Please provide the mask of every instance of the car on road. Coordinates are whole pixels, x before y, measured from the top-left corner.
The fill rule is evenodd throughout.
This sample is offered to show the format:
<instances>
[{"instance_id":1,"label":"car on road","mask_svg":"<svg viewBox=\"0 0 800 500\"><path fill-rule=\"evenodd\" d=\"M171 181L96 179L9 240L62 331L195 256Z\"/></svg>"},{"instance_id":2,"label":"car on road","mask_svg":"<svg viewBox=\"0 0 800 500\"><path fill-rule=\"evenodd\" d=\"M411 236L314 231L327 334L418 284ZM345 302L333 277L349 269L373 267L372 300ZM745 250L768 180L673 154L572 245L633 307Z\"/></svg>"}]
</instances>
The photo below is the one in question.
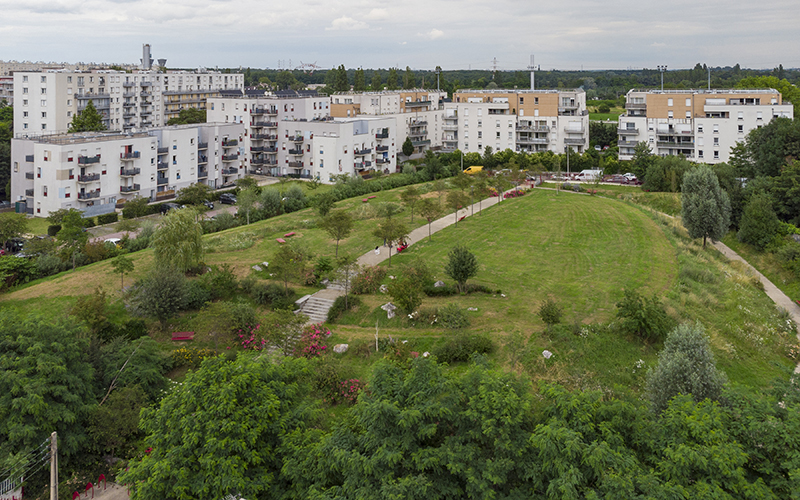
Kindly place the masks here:
<instances>
[{"instance_id":1,"label":"car on road","mask_svg":"<svg viewBox=\"0 0 800 500\"><path fill-rule=\"evenodd\" d=\"M185 206L177 204L178 203L165 203L161 205L159 209L161 214L165 214L167 213L171 210L175 210L183 208L185 208Z\"/></svg>"},{"instance_id":2,"label":"car on road","mask_svg":"<svg viewBox=\"0 0 800 500\"><path fill-rule=\"evenodd\" d=\"M214 203L208 200L204 200L202 203L205 207L209 209L209 210L214 209Z\"/></svg>"},{"instance_id":3,"label":"car on road","mask_svg":"<svg viewBox=\"0 0 800 500\"><path fill-rule=\"evenodd\" d=\"M237 203L237 199L235 194L225 192L227 193L222 193L219 198L219 202L223 204L229 204L234 205Z\"/></svg>"}]
</instances>

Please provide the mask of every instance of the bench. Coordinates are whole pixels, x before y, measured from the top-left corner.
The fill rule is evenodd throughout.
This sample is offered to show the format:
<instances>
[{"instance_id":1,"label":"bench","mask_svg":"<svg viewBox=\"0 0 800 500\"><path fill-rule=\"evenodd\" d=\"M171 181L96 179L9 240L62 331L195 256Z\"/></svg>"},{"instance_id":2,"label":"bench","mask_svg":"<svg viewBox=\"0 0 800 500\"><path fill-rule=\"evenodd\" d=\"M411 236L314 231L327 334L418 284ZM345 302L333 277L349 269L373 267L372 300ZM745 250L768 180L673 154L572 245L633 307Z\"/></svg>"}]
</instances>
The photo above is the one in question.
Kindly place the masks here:
<instances>
[{"instance_id":1,"label":"bench","mask_svg":"<svg viewBox=\"0 0 800 500\"><path fill-rule=\"evenodd\" d=\"M364 203L367 203L369 201L368 198L366 198L362 199L363 204Z\"/></svg>"},{"instance_id":2,"label":"bench","mask_svg":"<svg viewBox=\"0 0 800 500\"><path fill-rule=\"evenodd\" d=\"M172 335L172 340L175 341L180 341L193 340L193 339L195 332L173 332Z\"/></svg>"},{"instance_id":3,"label":"bench","mask_svg":"<svg viewBox=\"0 0 800 500\"><path fill-rule=\"evenodd\" d=\"M281 244L286 243L286 241L282 238L276 238L276 241Z\"/></svg>"},{"instance_id":4,"label":"bench","mask_svg":"<svg viewBox=\"0 0 800 500\"><path fill-rule=\"evenodd\" d=\"M376 195L371 195L373 196L369 196L368 199L373 199L377 197Z\"/></svg>"},{"instance_id":5,"label":"bench","mask_svg":"<svg viewBox=\"0 0 800 500\"><path fill-rule=\"evenodd\" d=\"M284 233L284 238L286 238L291 237L295 235L295 232L290 232L285 234Z\"/></svg>"}]
</instances>

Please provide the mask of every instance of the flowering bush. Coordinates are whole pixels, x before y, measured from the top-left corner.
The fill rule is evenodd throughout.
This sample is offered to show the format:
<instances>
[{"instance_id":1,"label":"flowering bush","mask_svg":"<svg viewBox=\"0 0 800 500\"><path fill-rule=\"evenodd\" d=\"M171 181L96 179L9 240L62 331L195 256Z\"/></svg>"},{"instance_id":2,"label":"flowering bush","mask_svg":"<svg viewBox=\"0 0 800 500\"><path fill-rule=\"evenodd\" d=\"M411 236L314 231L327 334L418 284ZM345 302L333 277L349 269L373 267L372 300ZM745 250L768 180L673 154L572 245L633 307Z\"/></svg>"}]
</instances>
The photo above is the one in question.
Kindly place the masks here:
<instances>
[{"instance_id":1,"label":"flowering bush","mask_svg":"<svg viewBox=\"0 0 800 500\"><path fill-rule=\"evenodd\" d=\"M323 329L322 324L314 324L306 327L296 347L295 356L302 356L310 359L322 355L328 347L322 343L332 332L328 329Z\"/></svg>"},{"instance_id":2,"label":"flowering bush","mask_svg":"<svg viewBox=\"0 0 800 500\"><path fill-rule=\"evenodd\" d=\"M198 367L204 359L215 356L217 354L214 350L206 348L182 347L172 352L172 358L175 366L185 366Z\"/></svg>"},{"instance_id":3,"label":"flowering bush","mask_svg":"<svg viewBox=\"0 0 800 500\"><path fill-rule=\"evenodd\" d=\"M328 402L333 405L338 404L355 404L359 393L364 389L364 385L360 379L354 378L339 382L338 386L332 391L329 397L324 399L325 402Z\"/></svg>"},{"instance_id":4,"label":"flowering bush","mask_svg":"<svg viewBox=\"0 0 800 500\"><path fill-rule=\"evenodd\" d=\"M238 330L237 335L239 340L240 346L246 350L262 350L266 345L266 339L262 336L258 338L261 332L259 332L261 324L256 325L248 330L247 329L243 330L243 329Z\"/></svg>"},{"instance_id":5,"label":"flowering bush","mask_svg":"<svg viewBox=\"0 0 800 500\"><path fill-rule=\"evenodd\" d=\"M488 187L489 195L494 197L498 196L498 190L492 187Z\"/></svg>"},{"instance_id":6,"label":"flowering bush","mask_svg":"<svg viewBox=\"0 0 800 500\"><path fill-rule=\"evenodd\" d=\"M356 295L377 293L379 289L381 282L385 277L387 273L387 268L380 266L365 266L357 276L352 279L351 284L352 293Z\"/></svg>"},{"instance_id":7,"label":"flowering bush","mask_svg":"<svg viewBox=\"0 0 800 500\"><path fill-rule=\"evenodd\" d=\"M513 190L515 191L510 191L505 193L504 195L504 199L514 198L522 196L525 194L525 190Z\"/></svg>"}]
</instances>

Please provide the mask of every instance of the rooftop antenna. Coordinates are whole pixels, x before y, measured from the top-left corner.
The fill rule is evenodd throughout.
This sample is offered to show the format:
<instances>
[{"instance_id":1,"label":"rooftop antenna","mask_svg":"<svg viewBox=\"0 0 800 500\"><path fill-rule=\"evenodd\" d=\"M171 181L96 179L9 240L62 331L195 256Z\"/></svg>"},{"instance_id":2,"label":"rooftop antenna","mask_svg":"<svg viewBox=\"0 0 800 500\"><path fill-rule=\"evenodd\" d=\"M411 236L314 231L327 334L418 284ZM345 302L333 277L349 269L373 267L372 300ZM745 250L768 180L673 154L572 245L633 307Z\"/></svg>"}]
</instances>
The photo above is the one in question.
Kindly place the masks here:
<instances>
[{"instance_id":1,"label":"rooftop antenna","mask_svg":"<svg viewBox=\"0 0 800 500\"><path fill-rule=\"evenodd\" d=\"M708 90L710 90L711 84L711 70L710 66L707 65L708 75Z\"/></svg>"},{"instance_id":2,"label":"rooftop antenna","mask_svg":"<svg viewBox=\"0 0 800 500\"><path fill-rule=\"evenodd\" d=\"M659 71L661 74L661 89L662 93L664 89L664 78L663 73L667 70L667 66L665 65L658 65L657 67Z\"/></svg>"},{"instance_id":3,"label":"rooftop antenna","mask_svg":"<svg viewBox=\"0 0 800 500\"><path fill-rule=\"evenodd\" d=\"M437 77L437 92L440 92L440 78L441 68L440 66L436 66L436 70L435 70Z\"/></svg>"},{"instance_id":4,"label":"rooftop antenna","mask_svg":"<svg viewBox=\"0 0 800 500\"><path fill-rule=\"evenodd\" d=\"M531 86L531 91L535 90L535 73L534 56L535 55L531 54L530 59L530 64L528 68L530 72Z\"/></svg>"}]
</instances>

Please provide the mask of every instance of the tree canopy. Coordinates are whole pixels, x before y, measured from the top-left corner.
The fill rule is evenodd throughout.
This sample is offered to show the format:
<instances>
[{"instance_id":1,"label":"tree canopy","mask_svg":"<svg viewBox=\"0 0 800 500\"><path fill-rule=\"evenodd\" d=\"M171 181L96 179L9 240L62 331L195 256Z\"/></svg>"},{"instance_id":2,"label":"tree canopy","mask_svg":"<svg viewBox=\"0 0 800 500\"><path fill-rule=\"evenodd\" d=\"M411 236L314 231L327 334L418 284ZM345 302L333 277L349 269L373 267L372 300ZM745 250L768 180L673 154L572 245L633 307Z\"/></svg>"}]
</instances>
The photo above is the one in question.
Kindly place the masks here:
<instances>
[{"instance_id":1,"label":"tree canopy","mask_svg":"<svg viewBox=\"0 0 800 500\"><path fill-rule=\"evenodd\" d=\"M103 115L97 111L93 103L90 99L85 107L81 112L75 113L69 126L69 132L100 131L106 130L106 126L103 122Z\"/></svg>"},{"instance_id":2,"label":"tree canopy","mask_svg":"<svg viewBox=\"0 0 800 500\"><path fill-rule=\"evenodd\" d=\"M206 123L207 119L206 114L207 114L205 109L193 108L184 108L179 111L179 116L168 119L167 125L193 124L202 123Z\"/></svg>"},{"instance_id":3,"label":"tree canopy","mask_svg":"<svg viewBox=\"0 0 800 500\"><path fill-rule=\"evenodd\" d=\"M175 268L183 272L196 265L202 260L204 253L202 238L202 228L196 217L196 212L190 208L169 211L152 237L152 245L157 263Z\"/></svg>"},{"instance_id":4,"label":"tree canopy","mask_svg":"<svg viewBox=\"0 0 800 500\"><path fill-rule=\"evenodd\" d=\"M731 208L728 194L720 188L717 177L709 166L700 166L689 171L683 178L681 199L682 205L682 221L692 238L703 238L703 247L705 248L707 238L718 240L722 238L729 229Z\"/></svg>"}]
</instances>

